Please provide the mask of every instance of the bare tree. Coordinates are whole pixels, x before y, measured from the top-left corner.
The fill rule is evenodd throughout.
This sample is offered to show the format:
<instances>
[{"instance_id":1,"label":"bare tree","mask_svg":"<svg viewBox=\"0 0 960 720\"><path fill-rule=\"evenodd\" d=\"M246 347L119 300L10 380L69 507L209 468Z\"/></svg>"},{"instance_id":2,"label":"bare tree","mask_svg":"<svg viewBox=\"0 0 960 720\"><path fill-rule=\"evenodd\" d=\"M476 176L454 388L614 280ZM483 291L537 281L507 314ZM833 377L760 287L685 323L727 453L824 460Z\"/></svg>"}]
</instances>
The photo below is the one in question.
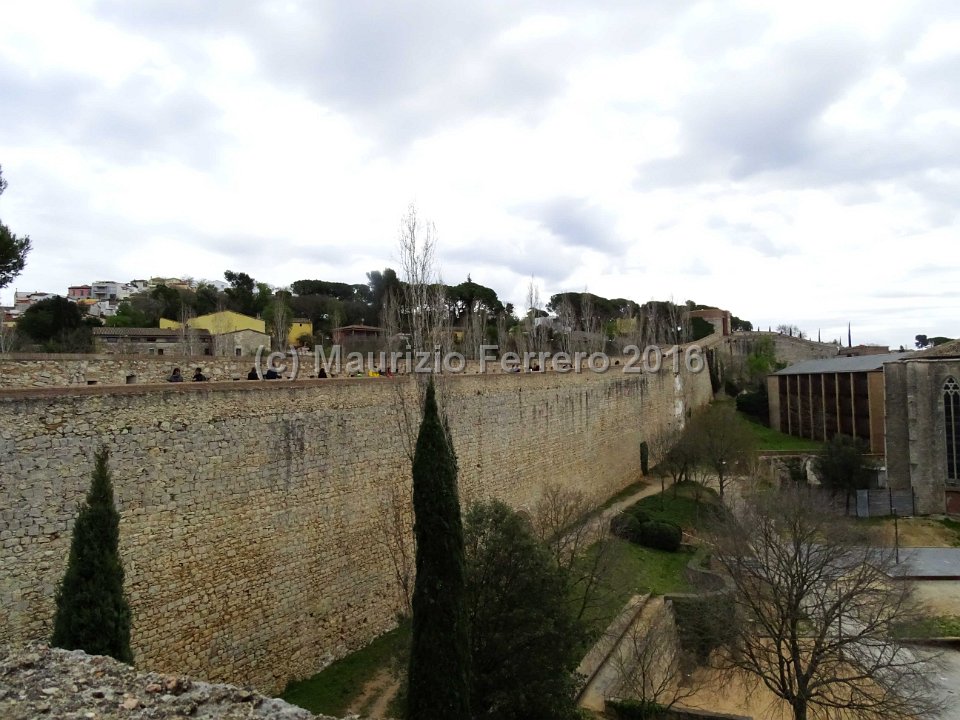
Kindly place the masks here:
<instances>
[{"instance_id":1,"label":"bare tree","mask_svg":"<svg viewBox=\"0 0 960 720\"><path fill-rule=\"evenodd\" d=\"M408 460L412 467L428 381L433 376L440 413L445 422L449 389L443 375L416 373L417 353L429 353L436 356L451 349L452 339L451 318L436 258L437 238L435 226L420 217L415 205L411 204L401 221L398 236L398 249L402 278L397 295L386 293L381 319L386 338L386 350L411 353L411 364L404 367L405 374L393 380L394 396L392 415ZM393 565L399 602L404 610L410 610L416 546L412 526L412 487L405 483L393 486L381 501L377 524L377 534Z\"/></svg>"},{"instance_id":2,"label":"bare tree","mask_svg":"<svg viewBox=\"0 0 960 720\"><path fill-rule=\"evenodd\" d=\"M695 694L698 689L686 681L686 675L696 662L682 649L672 608L659 597L647 599L636 620L626 632L616 653L612 658L619 674L619 696L639 701L650 710L661 713Z\"/></svg>"},{"instance_id":3,"label":"bare tree","mask_svg":"<svg viewBox=\"0 0 960 720\"><path fill-rule=\"evenodd\" d=\"M605 348L605 338L603 334L603 327L593 302L591 294L585 289L581 296L581 308L582 350L589 353L596 352L602 352Z\"/></svg>"},{"instance_id":4,"label":"bare tree","mask_svg":"<svg viewBox=\"0 0 960 720\"><path fill-rule=\"evenodd\" d=\"M1 322L0 323L0 353L10 352L16 343L16 330L15 326L8 326Z\"/></svg>"},{"instance_id":5,"label":"bare tree","mask_svg":"<svg viewBox=\"0 0 960 720\"><path fill-rule=\"evenodd\" d=\"M427 353L436 358L452 348L451 316L436 257L437 247L437 234L434 224L420 217L415 205L411 204L401 220L398 236L398 250L402 279L397 296L389 294L385 297L381 321L387 336L387 346L391 351L410 352L411 366L405 368L410 374L416 392L411 396L406 383L396 383L396 401L394 405L394 417L409 460L412 461L428 378L433 374L440 413L444 417L449 390L442 374L415 372L418 353ZM430 361L429 367L436 371L436 362Z\"/></svg>"},{"instance_id":6,"label":"bare tree","mask_svg":"<svg viewBox=\"0 0 960 720\"><path fill-rule=\"evenodd\" d=\"M865 547L834 514L827 511L810 492L794 489L751 495L726 519L714 537L714 557L732 581L735 616L732 646L716 658L722 668L744 675L768 689L790 708L795 720L814 718L853 718L857 720L893 720L920 717L935 710L928 657L896 641L894 631L897 625L917 618L909 582L890 579L895 557L884 549Z\"/></svg>"},{"instance_id":7,"label":"bare tree","mask_svg":"<svg viewBox=\"0 0 960 720\"><path fill-rule=\"evenodd\" d=\"M416 552L416 544L412 529L413 516L412 501L412 484L399 477L396 481L382 488L377 502L377 513L374 520L375 528L375 537L389 557L394 574L397 605L401 614L408 617L412 614L412 598Z\"/></svg>"},{"instance_id":8,"label":"bare tree","mask_svg":"<svg viewBox=\"0 0 960 720\"><path fill-rule=\"evenodd\" d=\"M279 289L275 293L268 310L268 319L273 349L282 352L286 349L288 342L288 337L292 321L292 312L288 303L290 292L286 289Z\"/></svg>"},{"instance_id":9,"label":"bare tree","mask_svg":"<svg viewBox=\"0 0 960 720\"><path fill-rule=\"evenodd\" d=\"M743 473L748 469L755 447L755 438L749 427L730 404L713 404L699 411L687 427L704 468L712 471L717 480L720 497L722 498L732 473L737 472Z\"/></svg>"},{"instance_id":10,"label":"bare tree","mask_svg":"<svg viewBox=\"0 0 960 720\"><path fill-rule=\"evenodd\" d=\"M196 334L195 330L190 326L191 321L195 316L193 309L182 300L180 304L179 316L178 333L181 351L183 355L189 357L195 355Z\"/></svg>"},{"instance_id":11,"label":"bare tree","mask_svg":"<svg viewBox=\"0 0 960 720\"><path fill-rule=\"evenodd\" d=\"M566 294L555 309L557 316L557 324L555 336L559 341L559 346L561 351L567 353L572 353L575 349L571 342L571 333L576 329L576 312L568 296Z\"/></svg>"},{"instance_id":12,"label":"bare tree","mask_svg":"<svg viewBox=\"0 0 960 720\"><path fill-rule=\"evenodd\" d=\"M545 487L533 511L532 522L537 537L547 548L557 567L561 569L569 579L577 620L581 619L600 602L599 595L611 568L609 522L593 514L597 507L583 492L552 484Z\"/></svg>"},{"instance_id":13,"label":"bare tree","mask_svg":"<svg viewBox=\"0 0 960 720\"><path fill-rule=\"evenodd\" d=\"M518 353L528 352L539 353L545 349L546 337L546 329L541 320L543 309L539 286L532 276L528 284L526 300L527 310L522 327L523 332L517 337Z\"/></svg>"},{"instance_id":14,"label":"bare tree","mask_svg":"<svg viewBox=\"0 0 960 720\"><path fill-rule=\"evenodd\" d=\"M697 445L693 442L693 437L687 428L674 426L663 430L654 437L654 448L659 459L657 466L657 471L661 478L662 490L665 490L665 482L668 476L671 480L675 497L678 484L691 479L692 474L700 461Z\"/></svg>"}]
</instances>

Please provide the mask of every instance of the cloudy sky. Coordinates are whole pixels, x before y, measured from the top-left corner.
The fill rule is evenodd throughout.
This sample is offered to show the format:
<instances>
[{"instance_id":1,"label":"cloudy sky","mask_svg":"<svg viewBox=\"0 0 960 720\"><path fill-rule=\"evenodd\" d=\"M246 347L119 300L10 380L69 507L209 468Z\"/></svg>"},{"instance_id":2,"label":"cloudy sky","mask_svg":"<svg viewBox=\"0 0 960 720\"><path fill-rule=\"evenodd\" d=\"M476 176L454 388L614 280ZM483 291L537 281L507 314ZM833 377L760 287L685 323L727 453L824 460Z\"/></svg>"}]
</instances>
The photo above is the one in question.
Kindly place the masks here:
<instances>
[{"instance_id":1,"label":"cloudy sky","mask_svg":"<svg viewBox=\"0 0 960 720\"><path fill-rule=\"evenodd\" d=\"M915 334L960 336L960 80L960 2L886 1L487 0L483 2L355 0L273 1L119 0L4 3L0 9L0 164L10 186L0 202L0 219L34 241L27 269L0 297L10 304L14 289L66 292L67 285L162 275L217 279L229 268L281 287L304 277L363 283L366 271L395 266L398 222L411 201L437 225L443 277L453 284L471 276L520 306L532 275L544 294L585 289L612 298L692 300L724 307L763 328L787 321L825 339L844 336L852 321L854 342L911 343Z\"/></svg>"}]
</instances>

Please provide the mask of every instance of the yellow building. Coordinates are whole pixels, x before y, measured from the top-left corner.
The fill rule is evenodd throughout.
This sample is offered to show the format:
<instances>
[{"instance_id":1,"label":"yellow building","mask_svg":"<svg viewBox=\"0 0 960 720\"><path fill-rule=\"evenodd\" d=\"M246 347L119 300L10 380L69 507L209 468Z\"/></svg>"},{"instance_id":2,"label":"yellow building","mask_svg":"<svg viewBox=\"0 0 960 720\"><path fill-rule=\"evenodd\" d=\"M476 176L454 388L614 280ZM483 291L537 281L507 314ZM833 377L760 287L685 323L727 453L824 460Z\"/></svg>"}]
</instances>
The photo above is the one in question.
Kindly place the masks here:
<instances>
[{"instance_id":1,"label":"yellow building","mask_svg":"<svg viewBox=\"0 0 960 720\"><path fill-rule=\"evenodd\" d=\"M313 336L313 330L312 321L307 318L294 318L291 323L290 329L288 335L288 344L295 347L299 345L299 338L304 335Z\"/></svg>"},{"instance_id":2,"label":"yellow building","mask_svg":"<svg viewBox=\"0 0 960 720\"><path fill-rule=\"evenodd\" d=\"M196 317L187 320L187 326L193 329L200 329L209 331L213 335L220 335L241 330L252 330L262 333L267 333L264 320L250 317L233 311L226 310ZM179 329L181 324L176 321L160 318L159 327L165 329Z\"/></svg>"}]
</instances>

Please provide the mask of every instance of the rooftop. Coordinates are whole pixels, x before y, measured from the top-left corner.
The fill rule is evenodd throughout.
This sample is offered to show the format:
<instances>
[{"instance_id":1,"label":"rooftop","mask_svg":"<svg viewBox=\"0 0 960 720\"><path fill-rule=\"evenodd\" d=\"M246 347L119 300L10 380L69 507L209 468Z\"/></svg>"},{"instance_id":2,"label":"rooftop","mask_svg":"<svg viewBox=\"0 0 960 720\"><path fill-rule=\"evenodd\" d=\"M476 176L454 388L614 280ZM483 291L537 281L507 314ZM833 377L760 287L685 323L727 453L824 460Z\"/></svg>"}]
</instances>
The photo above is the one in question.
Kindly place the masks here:
<instances>
[{"instance_id":1,"label":"rooftop","mask_svg":"<svg viewBox=\"0 0 960 720\"><path fill-rule=\"evenodd\" d=\"M913 354L913 358L921 359L932 358L947 358L960 357L960 339L958 339L919 351Z\"/></svg>"},{"instance_id":2,"label":"rooftop","mask_svg":"<svg viewBox=\"0 0 960 720\"><path fill-rule=\"evenodd\" d=\"M895 352L891 353L877 354L849 357L837 357L804 361L778 371L774 375L780 375L817 374L843 372L866 372L880 370L885 363L908 358L917 354L910 352Z\"/></svg>"},{"instance_id":3,"label":"rooftop","mask_svg":"<svg viewBox=\"0 0 960 720\"><path fill-rule=\"evenodd\" d=\"M95 327L91 330L94 336L116 336L139 337L147 336L154 337L171 337L175 338L180 336L181 331L172 329L150 328L126 327ZM204 329L192 330L190 332L200 336L209 335L208 331Z\"/></svg>"}]
</instances>

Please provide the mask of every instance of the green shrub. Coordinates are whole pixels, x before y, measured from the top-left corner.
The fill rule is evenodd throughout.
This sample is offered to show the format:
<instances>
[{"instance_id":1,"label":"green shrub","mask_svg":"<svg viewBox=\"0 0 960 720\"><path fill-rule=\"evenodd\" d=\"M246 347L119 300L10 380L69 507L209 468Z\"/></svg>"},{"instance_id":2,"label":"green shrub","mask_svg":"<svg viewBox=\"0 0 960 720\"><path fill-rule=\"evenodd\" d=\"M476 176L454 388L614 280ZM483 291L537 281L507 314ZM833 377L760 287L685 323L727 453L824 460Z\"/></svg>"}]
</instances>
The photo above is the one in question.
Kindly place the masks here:
<instances>
[{"instance_id":1,"label":"green shrub","mask_svg":"<svg viewBox=\"0 0 960 720\"><path fill-rule=\"evenodd\" d=\"M647 512L636 504L626 509L624 512L630 515L641 524L648 522L653 519Z\"/></svg>"},{"instance_id":2,"label":"green shrub","mask_svg":"<svg viewBox=\"0 0 960 720\"><path fill-rule=\"evenodd\" d=\"M642 523L630 511L624 511L613 517L610 524L610 531L616 536L635 544L640 544L641 530Z\"/></svg>"},{"instance_id":3,"label":"green shrub","mask_svg":"<svg viewBox=\"0 0 960 720\"><path fill-rule=\"evenodd\" d=\"M643 546L675 553L679 549L682 539L682 529L677 525L663 521L650 521L640 524L639 544Z\"/></svg>"},{"instance_id":4,"label":"green shrub","mask_svg":"<svg viewBox=\"0 0 960 720\"><path fill-rule=\"evenodd\" d=\"M664 716L663 714L667 709L663 706L653 701L637 700L612 700L606 702L606 708L613 710L615 717L619 720L658 720Z\"/></svg>"}]
</instances>

